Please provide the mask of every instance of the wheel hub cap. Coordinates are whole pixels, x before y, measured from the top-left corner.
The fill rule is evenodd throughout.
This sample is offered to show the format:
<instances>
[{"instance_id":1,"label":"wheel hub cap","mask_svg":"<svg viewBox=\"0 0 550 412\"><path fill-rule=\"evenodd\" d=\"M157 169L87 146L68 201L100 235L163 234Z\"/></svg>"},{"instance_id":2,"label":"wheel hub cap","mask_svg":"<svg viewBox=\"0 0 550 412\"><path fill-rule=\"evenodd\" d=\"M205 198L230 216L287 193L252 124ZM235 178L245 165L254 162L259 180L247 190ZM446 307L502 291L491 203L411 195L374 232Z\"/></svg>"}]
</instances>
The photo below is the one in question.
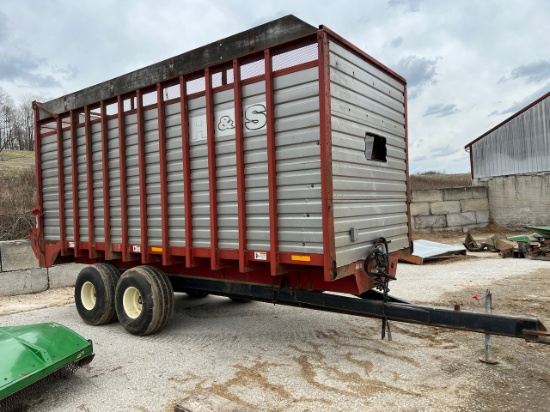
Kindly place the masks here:
<instances>
[{"instance_id":1,"label":"wheel hub cap","mask_svg":"<svg viewBox=\"0 0 550 412\"><path fill-rule=\"evenodd\" d=\"M132 319L136 319L140 315L142 311L142 297L138 289L132 286L127 288L124 292L123 297L123 304L124 310L127 316Z\"/></svg>"},{"instance_id":2,"label":"wheel hub cap","mask_svg":"<svg viewBox=\"0 0 550 412\"><path fill-rule=\"evenodd\" d=\"M91 282L87 281L83 285L81 291L81 298L82 304L86 310L91 310L95 307L97 299L97 294L95 286Z\"/></svg>"}]
</instances>

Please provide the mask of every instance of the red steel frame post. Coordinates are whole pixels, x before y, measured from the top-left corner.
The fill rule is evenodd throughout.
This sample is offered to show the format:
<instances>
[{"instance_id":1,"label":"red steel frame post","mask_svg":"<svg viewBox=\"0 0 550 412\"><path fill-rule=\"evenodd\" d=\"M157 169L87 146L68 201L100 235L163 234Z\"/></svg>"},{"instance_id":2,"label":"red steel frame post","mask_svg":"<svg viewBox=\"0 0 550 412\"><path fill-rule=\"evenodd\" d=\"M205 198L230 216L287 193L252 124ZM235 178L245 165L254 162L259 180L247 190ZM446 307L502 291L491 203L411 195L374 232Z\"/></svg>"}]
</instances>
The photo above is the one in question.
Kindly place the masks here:
<instances>
[{"instance_id":1,"label":"red steel frame post","mask_svg":"<svg viewBox=\"0 0 550 412\"><path fill-rule=\"evenodd\" d=\"M407 206L408 228L408 237L411 248L412 246L412 218L410 209L411 199L411 184L409 176L409 169L408 128L408 115L407 92L407 86L405 83L404 88L404 112L405 120L404 118L405 128L405 145L406 157L406 182L407 198L406 202Z\"/></svg>"},{"instance_id":2,"label":"red steel frame post","mask_svg":"<svg viewBox=\"0 0 550 412\"><path fill-rule=\"evenodd\" d=\"M71 157L73 204L73 219L74 241L74 257L81 257L80 236L80 226L79 203L79 192L78 171L78 167L77 160L78 162L77 149L77 125L78 123L76 117L78 114L71 110L70 113L70 128L71 150Z\"/></svg>"},{"instance_id":3,"label":"red steel frame post","mask_svg":"<svg viewBox=\"0 0 550 412\"><path fill-rule=\"evenodd\" d=\"M140 202L140 215L141 237L141 259L144 264L149 262L148 239L147 210L146 170L145 153L144 119L143 108L143 98L142 91L138 89L136 92L137 108L136 106L137 114L138 149L139 184Z\"/></svg>"},{"instance_id":4,"label":"red steel frame post","mask_svg":"<svg viewBox=\"0 0 550 412\"><path fill-rule=\"evenodd\" d=\"M128 231L127 202L127 184L125 140L126 142L124 107L123 98L119 95L117 99L118 115L118 126L119 148L120 195L121 211L121 226L122 234L121 232L122 243L121 247L122 257L122 262L126 262L130 260L129 256Z\"/></svg>"},{"instance_id":5,"label":"red steel frame post","mask_svg":"<svg viewBox=\"0 0 550 412\"><path fill-rule=\"evenodd\" d=\"M85 131L86 151L87 195L88 217L88 254L89 258L95 258L95 219L94 206L93 183L93 174L92 151L91 133L90 112L89 106L85 106L84 110L85 118Z\"/></svg>"},{"instance_id":6,"label":"red steel frame post","mask_svg":"<svg viewBox=\"0 0 550 412\"><path fill-rule=\"evenodd\" d=\"M336 260L335 243L333 200L332 163L331 107L330 98L330 68L328 34L324 31L319 29L318 33L319 85L320 107L320 148L321 170L321 191L323 234L324 276L325 281L330 281L335 279L336 275L336 269L335 264Z\"/></svg>"},{"instance_id":7,"label":"red steel frame post","mask_svg":"<svg viewBox=\"0 0 550 412\"><path fill-rule=\"evenodd\" d=\"M188 111L188 103L186 85L186 81L184 76L180 76L179 80L180 92L181 130L182 128L182 155L183 169L184 191L185 231L185 265L188 269L195 265L193 254L193 239L192 232L193 228L192 219L192 202L191 179L190 157L189 134Z\"/></svg>"},{"instance_id":8,"label":"red steel frame post","mask_svg":"<svg viewBox=\"0 0 550 412\"><path fill-rule=\"evenodd\" d=\"M275 131L275 124L274 91L272 67L272 59L271 50L268 49L264 51L265 69L266 108L267 122L267 140L268 172L269 213L270 235L270 272L271 276L276 276L281 273L279 262L278 239L277 187L276 172L276 154Z\"/></svg>"},{"instance_id":9,"label":"red steel frame post","mask_svg":"<svg viewBox=\"0 0 550 412\"><path fill-rule=\"evenodd\" d=\"M58 182L59 208L60 230L61 251L61 255L64 256L67 254L66 231L65 210L65 201L64 168L63 145L63 133L62 120L60 116L57 117L57 154Z\"/></svg>"},{"instance_id":10,"label":"red steel frame post","mask_svg":"<svg viewBox=\"0 0 550 412\"><path fill-rule=\"evenodd\" d=\"M110 229L111 225L110 210L110 190L109 179L108 136L108 128L107 113L105 101L101 101L100 105L101 123L102 162L103 201L104 209L104 238L105 248L104 252L106 260L115 258L112 252L111 234Z\"/></svg>"},{"instance_id":11,"label":"red steel frame post","mask_svg":"<svg viewBox=\"0 0 550 412\"><path fill-rule=\"evenodd\" d=\"M42 178L41 151L41 138L39 118L40 114L40 107L35 102L34 107L34 113L35 153L36 175L37 188L36 197L38 212L37 216L38 242L39 249L41 253L39 258L41 267L45 263L44 242L44 231L42 213L43 213Z\"/></svg>"},{"instance_id":12,"label":"red steel frame post","mask_svg":"<svg viewBox=\"0 0 550 412\"><path fill-rule=\"evenodd\" d=\"M168 190L167 173L167 159L166 140L165 117L165 108L163 98L163 86L158 82L157 87L158 126L159 151L160 173L161 205L162 244L162 264L167 265L170 259L169 230Z\"/></svg>"},{"instance_id":13,"label":"red steel frame post","mask_svg":"<svg viewBox=\"0 0 550 412\"><path fill-rule=\"evenodd\" d=\"M211 70L207 67L204 72L205 76L206 117L207 127L208 164L209 188L210 210L210 248L211 270L215 270L219 268L218 239L217 195L216 163L215 140L215 135L214 106L212 90Z\"/></svg>"},{"instance_id":14,"label":"red steel frame post","mask_svg":"<svg viewBox=\"0 0 550 412\"><path fill-rule=\"evenodd\" d=\"M246 195L245 178L244 143L242 97L240 67L238 59L233 59L234 92L235 126L236 162L238 209L238 222L239 244L239 271L242 273L247 271L247 246L246 223Z\"/></svg>"}]
</instances>

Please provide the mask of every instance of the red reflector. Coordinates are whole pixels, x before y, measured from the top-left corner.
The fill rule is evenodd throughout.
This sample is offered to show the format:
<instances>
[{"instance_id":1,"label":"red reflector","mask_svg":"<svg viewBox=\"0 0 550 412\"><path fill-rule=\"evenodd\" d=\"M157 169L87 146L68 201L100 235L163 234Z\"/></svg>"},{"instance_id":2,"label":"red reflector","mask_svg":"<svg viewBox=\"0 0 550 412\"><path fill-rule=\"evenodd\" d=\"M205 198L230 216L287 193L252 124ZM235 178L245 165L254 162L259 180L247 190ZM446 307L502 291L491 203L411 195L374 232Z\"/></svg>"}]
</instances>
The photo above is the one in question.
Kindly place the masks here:
<instances>
[{"instance_id":1,"label":"red reflector","mask_svg":"<svg viewBox=\"0 0 550 412\"><path fill-rule=\"evenodd\" d=\"M39 215L40 213L40 209L38 208L36 208L32 210L32 213L35 215Z\"/></svg>"}]
</instances>

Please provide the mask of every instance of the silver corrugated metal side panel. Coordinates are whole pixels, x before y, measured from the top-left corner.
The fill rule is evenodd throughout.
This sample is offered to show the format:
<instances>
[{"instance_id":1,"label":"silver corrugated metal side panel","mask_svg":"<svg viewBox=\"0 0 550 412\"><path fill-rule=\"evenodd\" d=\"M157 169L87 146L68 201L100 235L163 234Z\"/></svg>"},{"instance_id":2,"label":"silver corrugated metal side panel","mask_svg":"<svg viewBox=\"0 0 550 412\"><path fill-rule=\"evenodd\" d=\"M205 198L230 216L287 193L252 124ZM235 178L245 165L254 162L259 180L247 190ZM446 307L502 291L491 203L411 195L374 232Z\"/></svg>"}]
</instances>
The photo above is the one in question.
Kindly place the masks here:
<instances>
[{"instance_id":1,"label":"silver corrugated metal side panel","mask_svg":"<svg viewBox=\"0 0 550 412\"><path fill-rule=\"evenodd\" d=\"M210 247L210 205L208 163L207 135L206 114L206 98L203 96L188 101L189 134L191 179L192 221L192 233L193 247Z\"/></svg>"},{"instance_id":2,"label":"silver corrugated metal side panel","mask_svg":"<svg viewBox=\"0 0 550 412\"><path fill-rule=\"evenodd\" d=\"M121 204L120 166L119 139L118 118L107 120L107 162L109 181L109 197L110 203L109 208L111 243L122 243Z\"/></svg>"},{"instance_id":3,"label":"silver corrugated metal side panel","mask_svg":"<svg viewBox=\"0 0 550 412\"><path fill-rule=\"evenodd\" d=\"M246 207L247 249L252 250L270 250L270 245L268 181L267 174L267 130L264 124L245 121L243 126L244 138L245 188ZM245 117L247 108L252 111L256 109L260 114L263 106L264 114L266 105L265 88L265 80L242 86L242 104Z\"/></svg>"},{"instance_id":4,"label":"silver corrugated metal side panel","mask_svg":"<svg viewBox=\"0 0 550 412\"><path fill-rule=\"evenodd\" d=\"M323 243L321 197L320 148L319 141L320 133L318 68L314 67L274 78L275 126L276 155L279 240L279 250L285 252L314 253L323 253Z\"/></svg>"},{"instance_id":5,"label":"silver corrugated metal side panel","mask_svg":"<svg viewBox=\"0 0 550 412\"><path fill-rule=\"evenodd\" d=\"M128 240L130 244L141 244L140 201L139 176L138 142L137 133L137 114L135 114L125 115L125 144L126 164L127 204L128 226Z\"/></svg>"},{"instance_id":6,"label":"silver corrugated metal side panel","mask_svg":"<svg viewBox=\"0 0 550 412\"><path fill-rule=\"evenodd\" d=\"M472 144L473 166L474 177L478 178L518 174L544 172L550 171L550 97L548 97L504 124L476 142Z\"/></svg>"},{"instance_id":7,"label":"silver corrugated metal side panel","mask_svg":"<svg viewBox=\"0 0 550 412\"><path fill-rule=\"evenodd\" d=\"M58 158L57 147L57 134L41 138L41 158L43 209L44 219L44 238L47 240L58 240L60 237L60 221L59 200L58 179L57 162Z\"/></svg>"},{"instance_id":8,"label":"silver corrugated metal side panel","mask_svg":"<svg viewBox=\"0 0 550 412\"><path fill-rule=\"evenodd\" d=\"M71 134L70 130L63 131L63 159L64 171L63 169L64 177L64 207L65 219L66 241L74 241L74 221L73 200L72 177Z\"/></svg>"},{"instance_id":9,"label":"silver corrugated metal side panel","mask_svg":"<svg viewBox=\"0 0 550 412\"><path fill-rule=\"evenodd\" d=\"M366 257L366 252L375 239L382 236L390 240L390 252L409 246L408 232L406 170L405 113L404 86L365 60L357 56L334 42L330 42L330 80L331 98L333 194L336 258L337 268ZM367 146L371 144L366 138L367 132L386 138L387 161L367 160ZM349 232L354 229L358 229L358 237L354 242Z\"/></svg>"},{"instance_id":10,"label":"silver corrugated metal side panel","mask_svg":"<svg viewBox=\"0 0 550 412\"><path fill-rule=\"evenodd\" d=\"M97 242L104 242L104 212L103 189L103 176L102 172L103 168L102 153L101 128L101 123L98 122L91 125L92 161L93 194L94 216L94 240Z\"/></svg>"},{"instance_id":11,"label":"silver corrugated metal side panel","mask_svg":"<svg viewBox=\"0 0 550 412\"><path fill-rule=\"evenodd\" d=\"M80 241L88 241L88 204L87 181L86 156L86 147L85 128L82 126L77 128L76 133L77 135L76 140L77 170L79 217L78 221L80 233Z\"/></svg>"},{"instance_id":12,"label":"silver corrugated metal side panel","mask_svg":"<svg viewBox=\"0 0 550 412\"><path fill-rule=\"evenodd\" d=\"M170 246L185 246L185 217L184 194L182 141L181 130L181 111L180 102L165 106L166 149L168 192L169 239Z\"/></svg>"},{"instance_id":13,"label":"silver corrugated metal side panel","mask_svg":"<svg viewBox=\"0 0 550 412\"><path fill-rule=\"evenodd\" d=\"M144 111L144 139L145 145L144 149L145 155L145 170L147 205L147 237L148 245L162 245L161 197L160 182L160 161L159 146L158 123L158 109L154 109Z\"/></svg>"},{"instance_id":14,"label":"silver corrugated metal side panel","mask_svg":"<svg viewBox=\"0 0 550 412\"><path fill-rule=\"evenodd\" d=\"M218 228L218 244L220 249L239 249L239 244L237 194L236 159L235 127L234 123L235 115L234 90L227 90L213 94L214 108L216 170L217 206Z\"/></svg>"}]
</instances>

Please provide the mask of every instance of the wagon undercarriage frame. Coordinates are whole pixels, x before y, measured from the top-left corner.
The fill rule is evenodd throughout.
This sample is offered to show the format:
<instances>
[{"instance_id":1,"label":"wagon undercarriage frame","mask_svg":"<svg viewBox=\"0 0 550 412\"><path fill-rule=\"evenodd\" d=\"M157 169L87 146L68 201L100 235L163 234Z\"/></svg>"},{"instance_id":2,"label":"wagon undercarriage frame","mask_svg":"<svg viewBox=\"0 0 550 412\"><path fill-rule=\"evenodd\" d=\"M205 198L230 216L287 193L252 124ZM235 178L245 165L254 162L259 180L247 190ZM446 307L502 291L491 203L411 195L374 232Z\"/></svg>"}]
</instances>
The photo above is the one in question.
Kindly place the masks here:
<instances>
[{"instance_id":1,"label":"wagon undercarriage frame","mask_svg":"<svg viewBox=\"0 0 550 412\"><path fill-rule=\"evenodd\" d=\"M287 289L283 287L272 287L261 285L238 283L187 277L170 277L175 291L196 290L223 296L251 299L263 302L345 314L364 317L371 317L409 323L518 338L538 343L550 344L550 334L537 318L481 313L458 310L453 310L416 305L390 296L387 302L383 302L383 295L377 291L371 290L359 296L346 296L325 292Z\"/></svg>"}]
</instances>

